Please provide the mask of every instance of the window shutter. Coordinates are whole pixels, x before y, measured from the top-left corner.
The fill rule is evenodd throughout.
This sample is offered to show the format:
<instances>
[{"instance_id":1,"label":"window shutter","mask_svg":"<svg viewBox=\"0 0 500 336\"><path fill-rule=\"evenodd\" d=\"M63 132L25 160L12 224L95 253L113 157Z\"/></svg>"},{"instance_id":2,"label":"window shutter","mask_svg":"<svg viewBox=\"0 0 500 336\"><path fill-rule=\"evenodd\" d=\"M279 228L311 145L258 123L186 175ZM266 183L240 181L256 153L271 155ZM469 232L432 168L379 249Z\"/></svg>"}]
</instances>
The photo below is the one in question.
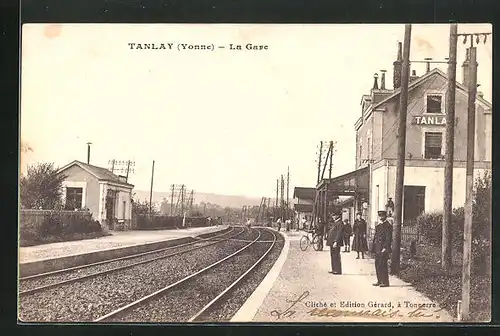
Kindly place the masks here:
<instances>
[{"instance_id":1,"label":"window shutter","mask_svg":"<svg viewBox=\"0 0 500 336\"><path fill-rule=\"evenodd\" d=\"M426 133L425 137L426 145L426 146L431 147L441 147L442 145L442 133Z\"/></svg>"}]
</instances>

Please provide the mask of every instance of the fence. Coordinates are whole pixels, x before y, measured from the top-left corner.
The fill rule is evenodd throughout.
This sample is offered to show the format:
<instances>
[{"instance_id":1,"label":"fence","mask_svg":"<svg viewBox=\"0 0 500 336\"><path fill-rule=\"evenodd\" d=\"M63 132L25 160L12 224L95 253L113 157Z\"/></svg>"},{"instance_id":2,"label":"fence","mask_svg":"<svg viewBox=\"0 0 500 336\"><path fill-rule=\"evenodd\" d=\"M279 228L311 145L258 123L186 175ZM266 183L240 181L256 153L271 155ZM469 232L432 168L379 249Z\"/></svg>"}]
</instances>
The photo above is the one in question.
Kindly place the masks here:
<instances>
[{"instance_id":1,"label":"fence","mask_svg":"<svg viewBox=\"0 0 500 336\"><path fill-rule=\"evenodd\" d=\"M43 237L77 233L84 233L97 232L101 230L100 225L92 219L92 214L87 211L66 211L44 210L37 210L21 209L19 215L19 229L20 239L23 241L37 240Z\"/></svg>"},{"instance_id":2,"label":"fence","mask_svg":"<svg viewBox=\"0 0 500 336\"><path fill-rule=\"evenodd\" d=\"M412 241L416 241L417 245L423 242L423 237L420 233L416 225L403 225L401 228L401 247L409 246ZM371 227L368 229L367 236L369 245L371 245L372 240L375 232L375 228ZM393 238L394 236L394 229L393 231Z\"/></svg>"},{"instance_id":3,"label":"fence","mask_svg":"<svg viewBox=\"0 0 500 336\"><path fill-rule=\"evenodd\" d=\"M132 229L145 230L164 229L168 229L183 228L183 216L155 216L151 217L147 215L133 215L132 222ZM186 217L185 223L187 227L201 227L208 226L208 219L204 217Z\"/></svg>"}]
</instances>

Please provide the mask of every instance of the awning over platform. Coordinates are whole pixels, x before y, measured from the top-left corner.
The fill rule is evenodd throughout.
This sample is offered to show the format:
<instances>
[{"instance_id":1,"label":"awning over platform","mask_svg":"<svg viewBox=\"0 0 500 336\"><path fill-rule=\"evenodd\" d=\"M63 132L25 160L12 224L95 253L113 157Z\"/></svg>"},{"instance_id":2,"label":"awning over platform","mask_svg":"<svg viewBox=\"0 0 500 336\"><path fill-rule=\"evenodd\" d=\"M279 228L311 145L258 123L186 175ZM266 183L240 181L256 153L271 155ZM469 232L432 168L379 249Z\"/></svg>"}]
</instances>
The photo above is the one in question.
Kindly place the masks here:
<instances>
[{"instance_id":1,"label":"awning over platform","mask_svg":"<svg viewBox=\"0 0 500 336\"><path fill-rule=\"evenodd\" d=\"M342 207L349 207L354 206L354 201L355 201L354 197L349 197L346 199L344 199L337 203L337 206Z\"/></svg>"},{"instance_id":2,"label":"awning over platform","mask_svg":"<svg viewBox=\"0 0 500 336\"><path fill-rule=\"evenodd\" d=\"M298 212L311 213L312 213L313 209L313 205L311 204L294 204L294 210Z\"/></svg>"},{"instance_id":3,"label":"awning over platform","mask_svg":"<svg viewBox=\"0 0 500 336\"><path fill-rule=\"evenodd\" d=\"M293 198L295 198L307 200L312 200L314 201L316 193L316 189L315 188L303 187L295 187L294 190Z\"/></svg>"},{"instance_id":4,"label":"awning over platform","mask_svg":"<svg viewBox=\"0 0 500 336\"><path fill-rule=\"evenodd\" d=\"M338 196L353 196L357 194L368 194L369 188L369 167L365 167L331 179L322 179L317 186L316 190L328 190L328 192Z\"/></svg>"}]
</instances>

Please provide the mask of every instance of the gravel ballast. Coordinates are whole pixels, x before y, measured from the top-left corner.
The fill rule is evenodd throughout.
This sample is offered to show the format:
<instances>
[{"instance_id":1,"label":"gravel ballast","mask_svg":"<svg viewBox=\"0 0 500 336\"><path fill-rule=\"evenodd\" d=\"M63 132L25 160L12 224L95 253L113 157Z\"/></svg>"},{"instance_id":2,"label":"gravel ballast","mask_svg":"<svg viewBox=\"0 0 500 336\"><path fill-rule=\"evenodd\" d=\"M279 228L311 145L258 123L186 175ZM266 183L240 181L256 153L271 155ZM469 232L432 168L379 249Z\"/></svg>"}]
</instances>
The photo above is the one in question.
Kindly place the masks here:
<instances>
[{"instance_id":1,"label":"gravel ballast","mask_svg":"<svg viewBox=\"0 0 500 336\"><path fill-rule=\"evenodd\" d=\"M232 289L219 301L210 309L197 318L197 322L230 322L231 319L253 293L269 272L279 257L284 246L284 238L279 234L277 234L278 238L277 242L266 258L264 258L261 262L247 277L243 279L239 285Z\"/></svg>"},{"instance_id":2,"label":"gravel ballast","mask_svg":"<svg viewBox=\"0 0 500 336\"><path fill-rule=\"evenodd\" d=\"M230 240L212 246L144 264L120 271L63 285L44 291L19 297L19 320L26 322L81 322L92 321L118 308L152 293L177 281L215 262L236 251L248 243ZM237 238L244 239L254 239L258 236L255 231L246 231Z\"/></svg>"},{"instance_id":3,"label":"gravel ballast","mask_svg":"<svg viewBox=\"0 0 500 336\"><path fill-rule=\"evenodd\" d=\"M174 288L147 302L108 320L110 322L186 322L214 298L220 294L252 266L271 246L271 242L257 242L246 249L241 253ZM227 294L221 298L222 303L226 301L225 296L244 295L238 300L233 300L235 304L221 312L216 308L215 315L227 316L229 312L233 315L250 295L265 275L260 277L259 274L266 270L260 265L270 265L267 270L271 268L275 260L265 263L272 252L278 250L274 247L262 262ZM259 241L273 241L273 233L265 229L261 229L262 235ZM283 244L279 239L275 247ZM243 290L237 290L241 285L245 286ZM210 312L214 308L209 308Z\"/></svg>"},{"instance_id":4,"label":"gravel ballast","mask_svg":"<svg viewBox=\"0 0 500 336\"><path fill-rule=\"evenodd\" d=\"M173 246L163 251L159 251L128 259L107 262L102 264L81 268L66 272L49 275L38 278L27 279L19 281L19 291L21 292L44 286L50 285L58 282L78 279L82 277L110 270L116 268L122 267L140 262L162 257L167 257L175 253L180 253L183 251L187 251L216 243L219 244L223 242L216 242L216 239L230 238L238 234L241 230L237 229L236 230L222 234L213 240L200 241L187 244L182 244L177 246Z\"/></svg>"}]
</instances>

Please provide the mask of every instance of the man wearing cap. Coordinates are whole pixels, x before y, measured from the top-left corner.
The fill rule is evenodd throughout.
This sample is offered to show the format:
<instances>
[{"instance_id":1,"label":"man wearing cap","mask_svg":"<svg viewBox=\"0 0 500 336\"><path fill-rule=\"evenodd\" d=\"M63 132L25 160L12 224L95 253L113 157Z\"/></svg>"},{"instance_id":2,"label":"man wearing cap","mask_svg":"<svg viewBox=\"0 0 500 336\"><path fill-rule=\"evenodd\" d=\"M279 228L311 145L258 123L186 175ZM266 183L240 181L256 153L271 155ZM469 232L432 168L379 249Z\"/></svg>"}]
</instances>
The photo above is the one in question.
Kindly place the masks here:
<instances>
[{"instance_id":1,"label":"man wearing cap","mask_svg":"<svg viewBox=\"0 0 500 336\"><path fill-rule=\"evenodd\" d=\"M377 278L377 282L373 284L374 286L385 287L389 287L388 263L388 259L391 252L392 236L392 225L387 220L387 211L378 211L378 221L375 230L371 251L375 258L375 265Z\"/></svg>"},{"instance_id":2,"label":"man wearing cap","mask_svg":"<svg viewBox=\"0 0 500 336\"><path fill-rule=\"evenodd\" d=\"M341 220L341 213L335 213L333 217L334 220L330 229L328 233L327 241L327 245L330 246L331 264L332 271L328 273L335 274L342 274L340 250L343 245L343 237L344 239L343 230L343 224Z\"/></svg>"}]
</instances>

